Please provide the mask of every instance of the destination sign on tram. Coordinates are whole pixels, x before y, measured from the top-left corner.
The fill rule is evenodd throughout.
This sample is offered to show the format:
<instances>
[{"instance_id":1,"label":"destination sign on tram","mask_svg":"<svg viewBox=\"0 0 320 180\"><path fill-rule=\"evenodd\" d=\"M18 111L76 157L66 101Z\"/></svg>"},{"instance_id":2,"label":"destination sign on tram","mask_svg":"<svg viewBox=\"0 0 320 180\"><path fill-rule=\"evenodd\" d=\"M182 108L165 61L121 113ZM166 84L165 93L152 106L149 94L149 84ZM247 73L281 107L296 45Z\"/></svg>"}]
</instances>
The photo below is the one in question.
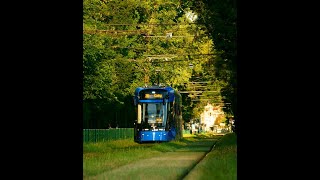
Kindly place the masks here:
<instances>
[{"instance_id":1,"label":"destination sign on tram","mask_svg":"<svg viewBox=\"0 0 320 180\"><path fill-rule=\"evenodd\" d=\"M147 99L160 99L164 96L161 94L145 94L144 98Z\"/></svg>"}]
</instances>

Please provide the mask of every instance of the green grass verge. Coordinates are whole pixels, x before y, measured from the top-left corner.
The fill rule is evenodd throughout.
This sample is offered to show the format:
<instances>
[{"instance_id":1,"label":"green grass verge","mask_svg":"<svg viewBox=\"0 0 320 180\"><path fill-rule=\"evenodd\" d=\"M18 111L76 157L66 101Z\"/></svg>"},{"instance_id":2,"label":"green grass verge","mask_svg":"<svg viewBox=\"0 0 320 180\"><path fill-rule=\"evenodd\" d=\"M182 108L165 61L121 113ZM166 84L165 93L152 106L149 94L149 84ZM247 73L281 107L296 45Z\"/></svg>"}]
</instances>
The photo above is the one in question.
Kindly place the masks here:
<instances>
[{"instance_id":1,"label":"green grass verge","mask_svg":"<svg viewBox=\"0 0 320 180\"><path fill-rule=\"evenodd\" d=\"M93 143L83 143L83 173L84 177L89 176L93 176L112 169L129 163L144 158L152 157L160 154L164 152L170 152L174 151L187 144L183 140L179 141L175 141L164 143L155 143L139 144L129 139L124 140L119 140L103 142Z\"/></svg>"},{"instance_id":2,"label":"green grass verge","mask_svg":"<svg viewBox=\"0 0 320 180\"><path fill-rule=\"evenodd\" d=\"M162 153L160 152L153 152L150 148L151 146L147 144L142 146L136 143L131 140L125 140L119 140L103 142L93 143L83 143L83 173L84 177L89 176L93 176L120 166L147 156L157 153Z\"/></svg>"},{"instance_id":3,"label":"green grass verge","mask_svg":"<svg viewBox=\"0 0 320 180\"><path fill-rule=\"evenodd\" d=\"M194 147L190 149L189 144L195 143L201 139L206 138L219 138L214 136L210 135L200 135L179 140L169 142L157 143L152 143L140 144L135 142L131 139L118 140L102 142L92 143L83 143L83 178L94 176L132 162L143 159L156 156L161 154L164 152L171 152L178 151L182 149L185 151L195 151Z\"/></svg>"},{"instance_id":4,"label":"green grass verge","mask_svg":"<svg viewBox=\"0 0 320 180\"><path fill-rule=\"evenodd\" d=\"M193 179L202 180L210 179L219 180L237 180L237 146L236 135L233 133L227 134L221 138L219 142L215 146L211 152L207 154L207 155L188 175L184 180L195 180Z\"/></svg>"}]
</instances>

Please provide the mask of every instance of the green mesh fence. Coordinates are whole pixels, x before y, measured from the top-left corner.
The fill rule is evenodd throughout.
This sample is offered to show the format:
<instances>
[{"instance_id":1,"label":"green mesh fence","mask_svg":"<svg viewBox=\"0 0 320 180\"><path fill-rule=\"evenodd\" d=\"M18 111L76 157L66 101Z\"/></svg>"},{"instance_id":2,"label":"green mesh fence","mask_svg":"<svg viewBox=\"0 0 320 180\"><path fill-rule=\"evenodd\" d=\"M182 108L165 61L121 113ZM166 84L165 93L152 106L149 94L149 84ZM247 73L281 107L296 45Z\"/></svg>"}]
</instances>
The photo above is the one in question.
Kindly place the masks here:
<instances>
[{"instance_id":1,"label":"green mesh fence","mask_svg":"<svg viewBox=\"0 0 320 180\"><path fill-rule=\"evenodd\" d=\"M117 129L83 129L83 142L97 142L114 140L123 139L132 139L133 141L134 135L134 129L132 128L119 128Z\"/></svg>"}]
</instances>

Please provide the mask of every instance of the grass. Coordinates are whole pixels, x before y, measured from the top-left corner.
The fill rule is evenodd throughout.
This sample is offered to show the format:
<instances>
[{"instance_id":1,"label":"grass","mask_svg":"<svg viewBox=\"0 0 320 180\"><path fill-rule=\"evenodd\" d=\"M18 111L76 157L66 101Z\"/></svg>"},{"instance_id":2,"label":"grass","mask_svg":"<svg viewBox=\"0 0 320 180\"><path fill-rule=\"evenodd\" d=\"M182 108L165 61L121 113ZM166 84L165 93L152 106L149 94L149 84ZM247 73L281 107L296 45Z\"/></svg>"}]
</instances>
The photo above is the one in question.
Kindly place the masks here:
<instances>
[{"instance_id":1,"label":"grass","mask_svg":"<svg viewBox=\"0 0 320 180\"><path fill-rule=\"evenodd\" d=\"M132 141L131 139L127 139L123 140L119 140L103 142L93 143L83 143L83 171L84 177L89 176L93 176L120 166L141 158L150 156L156 153L161 153L160 151L156 151L151 149L152 145L150 144L145 144L141 145Z\"/></svg>"},{"instance_id":2,"label":"grass","mask_svg":"<svg viewBox=\"0 0 320 180\"><path fill-rule=\"evenodd\" d=\"M162 154L164 152L170 152L174 151L179 148L186 145L186 142L180 141L173 141L165 143L151 143L139 144L131 140L133 139L127 139L123 140L119 140L103 142L93 143L83 143L83 171L84 177L89 176L94 176L103 172L108 171L114 168L127 164L131 162L145 158L151 157Z\"/></svg>"},{"instance_id":3,"label":"grass","mask_svg":"<svg viewBox=\"0 0 320 180\"><path fill-rule=\"evenodd\" d=\"M131 139L119 140L102 142L94 143L83 143L83 178L92 177L119 167L135 161L143 159L160 155L166 152L170 152L187 151L192 152L203 151L204 147L200 147L204 145L203 139L208 138L221 138L221 136L214 136L211 134L201 134L175 141L159 143L148 143L140 144L135 142Z\"/></svg>"},{"instance_id":4,"label":"grass","mask_svg":"<svg viewBox=\"0 0 320 180\"><path fill-rule=\"evenodd\" d=\"M188 175L185 180L193 179L202 180L210 179L221 180L237 180L237 151L236 136L233 132L232 134L227 134L221 138L221 139L215 146L213 150L209 153L207 155Z\"/></svg>"}]
</instances>

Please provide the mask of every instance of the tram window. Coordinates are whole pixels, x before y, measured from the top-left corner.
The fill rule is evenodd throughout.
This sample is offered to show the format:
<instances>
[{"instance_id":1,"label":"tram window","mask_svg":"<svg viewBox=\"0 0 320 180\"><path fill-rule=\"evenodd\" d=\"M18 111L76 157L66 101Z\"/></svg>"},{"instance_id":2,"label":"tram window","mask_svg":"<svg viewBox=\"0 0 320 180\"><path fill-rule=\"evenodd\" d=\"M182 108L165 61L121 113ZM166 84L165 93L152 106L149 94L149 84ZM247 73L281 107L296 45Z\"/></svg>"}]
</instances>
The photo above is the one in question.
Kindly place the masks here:
<instances>
[{"instance_id":1,"label":"tram window","mask_svg":"<svg viewBox=\"0 0 320 180\"><path fill-rule=\"evenodd\" d=\"M148 119L148 123L155 123L156 121L156 105L154 104L147 104L147 113L146 111Z\"/></svg>"},{"instance_id":2,"label":"tram window","mask_svg":"<svg viewBox=\"0 0 320 180\"><path fill-rule=\"evenodd\" d=\"M164 108L162 103L148 103L150 104L145 104L145 108L143 114L144 112L144 117L143 121L144 121L151 125L152 124L154 123L155 124L158 126L162 126L163 120L164 122L164 118L163 111L164 113Z\"/></svg>"}]
</instances>

